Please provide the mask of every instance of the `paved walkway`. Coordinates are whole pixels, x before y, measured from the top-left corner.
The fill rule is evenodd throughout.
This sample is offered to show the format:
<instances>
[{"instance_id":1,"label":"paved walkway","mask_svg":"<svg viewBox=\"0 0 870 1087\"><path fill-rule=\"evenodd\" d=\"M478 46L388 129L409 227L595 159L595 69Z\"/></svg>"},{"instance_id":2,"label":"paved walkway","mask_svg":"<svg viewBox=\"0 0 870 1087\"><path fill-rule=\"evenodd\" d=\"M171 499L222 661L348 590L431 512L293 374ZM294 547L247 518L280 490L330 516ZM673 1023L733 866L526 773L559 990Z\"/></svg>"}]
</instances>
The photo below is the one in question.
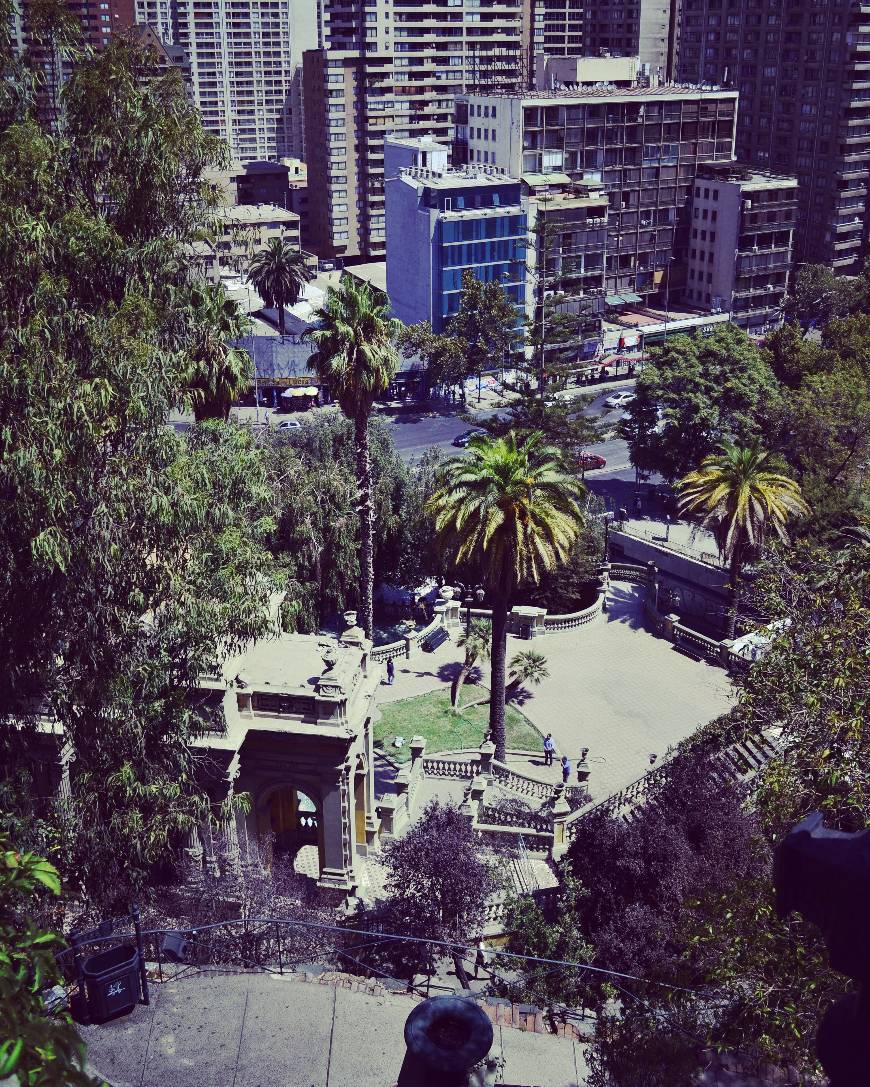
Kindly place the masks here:
<instances>
[{"instance_id":1,"label":"paved walkway","mask_svg":"<svg viewBox=\"0 0 870 1087\"><path fill-rule=\"evenodd\" d=\"M416 1001L407 995L359 992L327 984L308 983L287 975L244 974L238 975L199 976L151 988L151 1005L138 1007L128 1016L101 1026L81 1028L93 1069L116 1087L385 1087L396 1082L404 1055L403 1027ZM577 1087L587 1076L580 1045L569 1039L496 1026L492 1054L505 1056L504 1083L552 1087Z\"/></svg>"},{"instance_id":2,"label":"paved walkway","mask_svg":"<svg viewBox=\"0 0 870 1087\"><path fill-rule=\"evenodd\" d=\"M591 776L588 785L594 799L602 798L634 781L649 768L651 753L659 757L702 725L728 710L733 701L729 676L719 667L696 661L677 652L671 643L648 632L643 624L643 587L616 582L610 585L607 614L578 629L545 635L533 645L546 655L551 676L538 687L522 693L517 704L542 732L552 732L560 752L568 753L573 769L581 748L588 745ZM464 655L451 640L431 654L418 653L408 661L397 661L394 686L381 685L379 697L383 703L447 686ZM508 656L530 644L509 637ZM542 777L544 768L530 764L516 769Z\"/></svg>"}]
</instances>

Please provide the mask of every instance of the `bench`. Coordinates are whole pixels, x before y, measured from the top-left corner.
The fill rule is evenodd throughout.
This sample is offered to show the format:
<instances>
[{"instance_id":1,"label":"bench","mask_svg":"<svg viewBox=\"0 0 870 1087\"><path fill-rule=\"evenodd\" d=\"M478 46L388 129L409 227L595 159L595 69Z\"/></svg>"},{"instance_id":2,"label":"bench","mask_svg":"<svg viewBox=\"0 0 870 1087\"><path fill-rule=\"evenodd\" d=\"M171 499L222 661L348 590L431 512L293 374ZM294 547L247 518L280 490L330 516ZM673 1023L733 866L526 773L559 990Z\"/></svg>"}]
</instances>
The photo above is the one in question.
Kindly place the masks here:
<instances>
[{"instance_id":1,"label":"bench","mask_svg":"<svg viewBox=\"0 0 870 1087\"><path fill-rule=\"evenodd\" d=\"M421 646L424 652L432 652L450 638L448 632L444 627L440 627L435 630L422 641Z\"/></svg>"}]
</instances>

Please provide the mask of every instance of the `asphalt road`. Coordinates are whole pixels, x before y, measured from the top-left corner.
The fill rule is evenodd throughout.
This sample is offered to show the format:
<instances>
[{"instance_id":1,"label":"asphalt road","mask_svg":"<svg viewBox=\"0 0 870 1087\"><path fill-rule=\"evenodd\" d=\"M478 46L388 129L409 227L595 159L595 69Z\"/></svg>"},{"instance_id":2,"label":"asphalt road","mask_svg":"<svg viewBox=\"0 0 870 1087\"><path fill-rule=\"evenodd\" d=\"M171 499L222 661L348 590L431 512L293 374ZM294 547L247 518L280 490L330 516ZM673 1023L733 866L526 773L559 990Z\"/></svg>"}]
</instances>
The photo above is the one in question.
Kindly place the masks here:
<instances>
[{"instance_id":1,"label":"asphalt road","mask_svg":"<svg viewBox=\"0 0 870 1087\"><path fill-rule=\"evenodd\" d=\"M444 453L455 454L461 451L452 445L454 437L470 429L468 424L455 413L404 412L383 412L381 416L391 428L396 448L404 460L409 463L416 461L430 448L437 447ZM606 459L607 465L602 469L587 471L586 476L589 481L599 478L634 479L634 472L630 465L625 441L617 437L589 446L589 451L597 453ZM583 410L584 415L601 417L607 428L614 427L622 415L622 411L606 409L605 400L614 392L612 388L598 394Z\"/></svg>"}]
</instances>

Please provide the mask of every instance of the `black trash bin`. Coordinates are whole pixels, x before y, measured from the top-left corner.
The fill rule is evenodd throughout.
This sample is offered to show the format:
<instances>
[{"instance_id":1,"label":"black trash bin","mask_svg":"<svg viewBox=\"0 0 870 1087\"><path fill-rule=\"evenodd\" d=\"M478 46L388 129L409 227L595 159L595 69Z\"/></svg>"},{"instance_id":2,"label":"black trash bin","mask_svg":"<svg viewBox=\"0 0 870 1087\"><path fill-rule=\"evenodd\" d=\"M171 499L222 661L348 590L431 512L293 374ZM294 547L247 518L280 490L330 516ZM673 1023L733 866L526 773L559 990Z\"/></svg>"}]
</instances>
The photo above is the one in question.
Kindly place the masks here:
<instances>
[{"instance_id":1,"label":"black trash bin","mask_svg":"<svg viewBox=\"0 0 870 1087\"><path fill-rule=\"evenodd\" d=\"M122 1015L129 1014L141 999L140 956L135 945L123 944L101 953L87 957L82 965L85 982L89 1015L92 1023L102 1023Z\"/></svg>"}]
</instances>

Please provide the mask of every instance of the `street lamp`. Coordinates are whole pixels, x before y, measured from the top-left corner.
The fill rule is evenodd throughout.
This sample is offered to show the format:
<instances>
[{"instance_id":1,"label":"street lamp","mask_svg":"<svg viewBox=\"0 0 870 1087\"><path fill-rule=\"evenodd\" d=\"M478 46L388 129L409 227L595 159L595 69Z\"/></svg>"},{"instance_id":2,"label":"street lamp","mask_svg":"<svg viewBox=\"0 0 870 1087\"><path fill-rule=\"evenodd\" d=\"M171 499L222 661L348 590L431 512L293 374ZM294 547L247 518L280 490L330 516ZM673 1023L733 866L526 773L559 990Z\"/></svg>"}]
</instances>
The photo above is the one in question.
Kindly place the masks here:
<instances>
[{"instance_id":1,"label":"street lamp","mask_svg":"<svg viewBox=\"0 0 870 1087\"><path fill-rule=\"evenodd\" d=\"M604 553L603 557L605 563L609 561L609 524L615 519L615 515L613 511L607 511L599 515L600 519L604 522L605 535L604 544Z\"/></svg>"}]
</instances>

